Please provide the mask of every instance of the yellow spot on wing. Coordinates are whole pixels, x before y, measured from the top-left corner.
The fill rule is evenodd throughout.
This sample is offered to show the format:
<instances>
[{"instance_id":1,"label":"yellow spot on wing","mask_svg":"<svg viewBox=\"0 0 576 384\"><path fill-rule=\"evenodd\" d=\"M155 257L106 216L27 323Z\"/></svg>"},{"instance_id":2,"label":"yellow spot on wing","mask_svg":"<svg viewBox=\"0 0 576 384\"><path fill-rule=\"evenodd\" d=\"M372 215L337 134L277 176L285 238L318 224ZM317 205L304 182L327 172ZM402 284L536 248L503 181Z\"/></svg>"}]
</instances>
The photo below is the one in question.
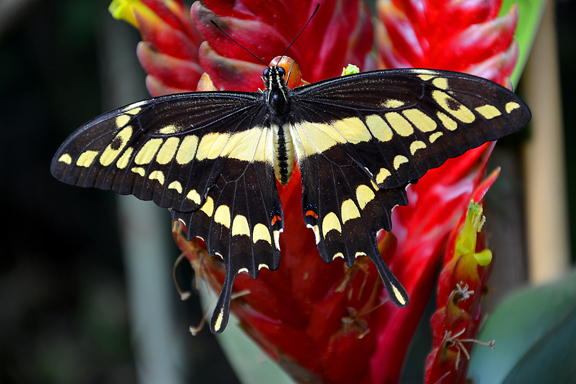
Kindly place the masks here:
<instances>
[{"instance_id":1,"label":"yellow spot on wing","mask_svg":"<svg viewBox=\"0 0 576 384\"><path fill-rule=\"evenodd\" d=\"M401 293L396 286L392 285L393 291L395 296L398 301L399 302L403 305L405 305L406 301L405 300L401 294Z\"/></svg>"},{"instance_id":2,"label":"yellow spot on wing","mask_svg":"<svg viewBox=\"0 0 576 384\"><path fill-rule=\"evenodd\" d=\"M126 149L126 150L118 160L116 164L116 165L119 169L123 169L127 167L128 163L133 151L133 149L134 148L130 147Z\"/></svg>"},{"instance_id":3,"label":"yellow spot on wing","mask_svg":"<svg viewBox=\"0 0 576 384\"><path fill-rule=\"evenodd\" d=\"M520 106L518 103L514 102L508 102L505 107L507 113L510 113L514 110L520 108Z\"/></svg>"},{"instance_id":4,"label":"yellow spot on wing","mask_svg":"<svg viewBox=\"0 0 576 384\"><path fill-rule=\"evenodd\" d=\"M181 183L178 181L173 181L168 185L168 189L174 189L180 194L181 194L183 189Z\"/></svg>"},{"instance_id":5,"label":"yellow spot on wing","mask_svg":"<svg viewBox=\"0 0 576 384\"><path fill-rule=\"evenodd\" d=\"M381 105L385 108L398 108L402 107L405 103L402 101L394 99L386 99Z\"/></svg>"},{"instance_id":6,"label":"yellow spot on wing","mask_svg":"<svg viewBox=\"0 0 576 384\"><path fill-rule=\"evenodd\" d=\"M393 133L390 127L382 117L375 115L371 115L366 118L366 124L370 130L373 136L380 141L385 142L390 141L393 137Z\"/></svg>"},{"instance_id":7,"label":"yellow spot on wing","mask_svg":"<svg viewBox=\"0 0 576 384\"><path fill-rule=\"evenodd\" d=\"M249 162L254 160L259 161L266 161L265 140L264 129L261 127L256 127L249 130L236 133L230 136L228 141L222 151L221 156L226 156L230 158L236 159Z\"/></svg>"},{"instance_id":8,"label":"yellow spot on wing","mask_svg":"<svg viewBox=\"0 0 576 384\"><path fill-rule=\"evenodd\" d=\"M245 216L241 215L236 215L233 221L232 226L232 236L236 236L241 235L250 236L250 230L247 219Z\"/></svg>"},{"instance_id":9,"label":"yellow spot on wing","mask_svg":"<svg viewBox=\"0 0 576 384\"><path fill-rule=\"evenodd\" d=\"M164 184L165 178L164 174L162 171L156 170L152 172L151 172L148 178L151 180L158 180L158 182L162 185Z\"/></svg>"},{"instance_id":10,"label":"yellow spot on wing","mask_svg":"<svg viewBox=\"0 0 576 384\"><path fill-rule=\"evenodd\" d=\"M356 205L353 201L352 199L347 199L342 203L341 207L341 211L342 223L344 224L349 220L355 219L360 217L360 213Z\"/></svg>"},{"instance_id":11,"label":"yellow spot on wing","mask_svg":"<svg viewBox=\"0 0 576 384\"><path fill-rule=\"evenodd\" d=\"M412 155L419 149L423 149L427 148L427 147L425 143L421 141L414 141L410 146L410 151Z\"/></svg>"},{"instance_id":12,"label":"yellow spot on wing","mask_svg":"<svg viewBox=\"0 0 576 384\"><path fill-rule=\"evenodd\" d=\"M230 134L222 133L210 133L203 136L198 146L196 154L196 159L200 160L209 159L214 159L218 157L221 153L223 149L230 137Z\"/></svg>"},{"instance_id":13,"label":"yellow spot on wing","mask_svg":"<svg viewBox=\"0 0 576 384\"><path fill-rule=\"evenodd\" d=\"M394 167L397 171L401 165L405 163L408 163L409 161L406 157L401 155L397 155L394 159Z\"/></svg>"},{"instance_id":14,"label":"yellow spot on wing","mask_svg":"<svg viewBox=\"0 0 576 384\"><path fill-rule=\"evenodd\" d=\"M340 252L338 253L337 253L333 256L333 260L337 259L335 258L340 258L344 259L344 255Z\"/></svg>"},{"instance_id":15,"label":"yellow spot on wing","mask_svg":"<svg viewBox=\"0 0 576 384\"><path fill-rule=\"evenodd\" d=\"M320 235L319 229L318 225L311 226L310 224L307 224L307 227L312 229L314 233L315 237L315 241L317 245L320 241L321 240Z\"/></svg>"},{"instance_id":16,"label":"yellow spot on wing","mask_svg":"<svg viewBox=\"0 0 576 384\"><path fill-rule=\"evenodd\" d=\"M224 309L222 308L219 313L214 326L216 332L219 331L222 324L223 319L223 315Z\"/></svg>"},{"instance_id":17,"label":"yellow spot on wing","mask_svg":"<svg viewBox=\"0 0 576 384\"><path fill-rule=\"evenodd\" d=\"M182 165L187 164L194 158L198 144L199 140L197 136L193 135L189 135L184 138L179 148L176 156L176 160L178 164Z\"/></svg>"},{"instance_id":18,"label":"yellow spot on wing","mask_svg":"<svg viewBox=\"0 0 576 384\"><path fill-rule=\"evenodd\" d=\"M125 112L126 114L135 115L139 113L141 109L142 108L137 107L135 108L131 108L133 109L127 110Z\"/></svg>"},{"instance_id":19,"label":"yellow spot on wing","mask_svg":"<svg viewBox=\"0 0 576 384\"><path fill-rule=\"evenodd\" d=\"M270 235L269 229L264 224L260 223L259 223L257 224L256 224L253 230L253 234L252 239L253 243L255 243L260 240L261 240L265 241L271 245L272 245L272 241ZM262 264L260 265L264 265L266 264Z\"/></svg>"},{"instance_id":20,"label":"yellow spot on wing","mask_svg":"<svg viewBox=\"0 0 576 384\"><path fill-rule=\"evenodd\" d=\"M309 156L318 153L322 153L338 143L345 143L344 138L332 126L327 124L311 123L304 122L306 123L298 123L291 126L292 132L292 136L295 141L295 145L299 155L301 157Z\"/></svg>"},{"instance_id":21,"label":"yellow spot on wing","mask_svg":"<svg viewBox=\"0 0 576 384\"><path fill-rule=\"evenodd\" d=\"M373 200L375 196L374 192L366 185L360 185L356 190L356 195L359 207L363 210L369 202Z\"/></svg>"},{"instance_id":22,"label":"yellow spot on wing","mask_svg":"<svg viewBox=\"0 0 576 384\"><path fill-rule=\"evenodd\" d=\"M349 143L356 144L369 141L372 137L365 124L358 118L353 117L343 119L333 122L333 126Z\"/></svg>"},{"instance_id":23,"label":"yellow spot on wing","mask_svg":"<svg viewBox=\"0 0 576 384\"><path fill-rule=\"evenodd\" d=\"M178 132L178 127L174 125L169 125L164 127L159 130L159 133L168 135L171 134Z\"/></svg>"},{"instance_id":24,"label":"yellow spot on wing","mask_svg":"<svg viewBox=\"0 0 576 384\"><path fill-rule=\"evenodd\" d=\"M322 228L323 236L326 237L327 233L331 231L331 230L335 230L340 233L342 232L340 221L334 212L329 212L324 218L322 224Z\"/></svg>"},{"instance_id":25,"label":"yellow spot on wing","mask_svg":"<svg viewBox=\"0 0 576 384\"><path fill-rule=\"evenodd\" d=\"M389 170L385 168L381 168L379 172L376 176L376 181L378 184L382 184L391 174Z\"/></svg>"},{"instance_id":26,"label":"yellow spot on wing","mask_svg":"<svg viewBox=\"0 0 576 384\"><path fill-rule=\"evenodd\" d=\"M173 160L175 154L179 144L180 139L176 137L169 137L164 143L158 152L156 156L156 162L163 165L167 164Z\"/></svg>"},{"instance_id":27,"label":"yellow spot on wing","mask_svg":"<svg viewBox=\"0 0 576 384\"><path fill-rule=\"evenodd\" d=\"M130 120L131 118L131 116L123 114L117 117L115 122L117 127L120 128L124 127Z\"/></svg>"},{"instance_id":28,"label":"yellow spot on wing","mask_svg":"<svg viewBox=\"0 0 576 384\"><path fill-rule=\"evenodd\" d=\"M443 133L441 132L437 132L430 135L429 138L430 143L434 143L437 139L443 135Z\"/></svg>"},{"instance_id":29,"label":"yellow spot on wing","mask_svg":"<svg viewBox=\"0 0 576 384\"><path fill-rule=\"evenodd\" d=\"M438 110L437 115L438 117L441 121L445 128L451 131L457 130L458 126L457 122L452 119L445 114L439 111Z\"/></svg>"},{"instance_id":30,"label":"yellow spot on wing","mask_svg":"<svg viewBox=\"0 0 576 384\"><path fill-rule=\"evenodd\" d=\"M151 162L163 141L163 139L159 138L153 138L146 142L136 155L134 162L139 165L148 164Z\"/></svg>"},{"instance_id":31,"label":"yellow spot on wing","mask_svg":"<svg viewBox=\"0 0 576 384\"><path fill-rule=\"evenodd\" d=\"M445 78L435 78L432 82L432 84L438 88L446 90L447 88L448 90L448 80Z\"/></svg>"},{"instance_id":32,"label":"yellow spot on wing","mask_svg":"<svg viewBox=\"0 0 576 384\"><path fill-rule=\"evenodd\" d=\"M227 228L230 228L230 224L231 220L230 211L229 207L226 205L220 205L216 210L216 211L214 215L214 221L222 225Z\"/></svg>"},{"instance_id":33,"label":"yellow spot on wing","mask_svg":"<svg viewBox=\"0 0 576 384\"><path fill-rule=\"evenodd\" d=\"M390 112L385 115L393 130L400 135L405 137L410 135L414 133L413 127L402 115L396 112Z\"/></svg>"},{"instance_id":34,"label":"yellow spot on wing","mask_svg":"<svg viewBox=\"0 0 576 384\"><path fill-rule=\"evenodd\" d=\"M212 198L208 196L205 202L200 209L202 211L208 216L211 217L214 211L214 203Z\"/></svg>"},{"instance_id":35,"label":"yellow spot on wing","mask_svg":"<svg viewBox=\"0 0 576 384\"><path fill-rule=\"evenodd\" d=\"M418 109L412 108L414 109L408 109L403 111L404 116L408 118L420 131L425 132L430 132L435 130L437 126L436 122L431 118L423 112Z\"/></svg>"},{"instance_id":36,"label":"yellow spot on wing","mask_svg":"<svg viewBox=\"0 0 576 384\"><path fill-rule=\"evenodd\" d=\"M501 115L501 113L497 108L492 105L488 104L475 108L477 112L487 119L491 119L493 118Z\"/></svg>"},{"instance_id":37,"label":"yellow spot on wing","mask_svg":"<svg viewBox=\"0 0 576 384\"><path fill-rule=\"evenodd\" d=\"M66 163L66 164L70 165L72 161L72 159L70 155L68 154L64 154L57 160L60 162Z\"/></svg>"},{"instance_id":38,"label":"yellow spot on wing","mask_svg":"<svg viewBox=\"0 0 576 384\"><path fill-rule=\"evenodd\" d=\"M195 204L200 205L201 201L201 197L199 193L196 190L192 189L187 193L186 198L194 202ZM210 216L209 214L208 216Z\"/></svg>"},{"instance_id":39,"label":"yellow spot on wing","mask_svg":"<svg viewBox=\"0 0 576 384\"><path fill-rule=\"evenodd\" d=\"M281 230L276 230L278 231L273 231L275 245L278 250L280 250L279 239Z\"/></svg>"},{"instance_id":40,"label":"yellow spot on wing","mask_svg":"<svg viewBox=\"0 0 576 384\"><path fill-rule=\"evenodd\" d=\"M432 91L432 96L437 103L443 108L455 117L465 123L470 123L475 120L475 116L472 111L462 104L455 99L448 95L448 93L438 90Z\"/></svg>"},{"instance_id":41,"label":"yellow spot on wing","mask_svg":"<svg viewBox=\"0 0 576 384\"><path fill-rule=\"evenodd\" d=\"M79 166L83 167L87 167L91 166L95 158L98 154L98 152L97 151L93 151L87 150L80 155L76 162L76 165Z\"/></svg>"},{"instance_id":42,"label":"yellow spot on wing","mask_svg":"<svg viewBox=\"0 0 576 384\"><path fill-rule=\"evenodd\" d=\"M418 75L419 78L425 81L427 81L433 78L435 76L431 75Z\"/></svg>"},{"instance_id":43,"label":"yellow spot on wing","mask_svg":"<svg viewBox=\"0 0 576 384\"><path fill-rule=\"evenodd\" d=\"M141 167L135 167L131 169L131 171L137 174L138 174L143 177L145 176L145 169Z\"/></svg>"},{"instance_id":44,"label":"yellow spot on wing","mask_svg":"<svg viewBox=\"0 0 576 384\"><path fill-rule=\"evenodd\" d=\"M259 264L258 267L259 270L263 268L268 269L269 269L269 266L267 264L261 263L263 264Z\"/></svg>"},{"instance_id":45,"label":"yellow spot on wing","mask_svg":"<svg viewBox=\"0 0 576 384\"><path fill-rule=\"evenodd\" d=\"M131 126L127 126L120 131L106 148L103 152L100 158L100 163L104 166L108 166L116 159L119 154L124 148L128 141L132 135L133 130Z\"/></svg>"},{"instance_id":46,"label":"yellow spot on wing","mask_svg":"<svg viewBox=\"0 0 576 384\"><path fill-rule=\"evenodd\" d=\"M245 268L240 268L238 271L238 273L243 273L241 272L248 273L249 273L248 269L244 267Z\"/></svg>"}]
</instances>

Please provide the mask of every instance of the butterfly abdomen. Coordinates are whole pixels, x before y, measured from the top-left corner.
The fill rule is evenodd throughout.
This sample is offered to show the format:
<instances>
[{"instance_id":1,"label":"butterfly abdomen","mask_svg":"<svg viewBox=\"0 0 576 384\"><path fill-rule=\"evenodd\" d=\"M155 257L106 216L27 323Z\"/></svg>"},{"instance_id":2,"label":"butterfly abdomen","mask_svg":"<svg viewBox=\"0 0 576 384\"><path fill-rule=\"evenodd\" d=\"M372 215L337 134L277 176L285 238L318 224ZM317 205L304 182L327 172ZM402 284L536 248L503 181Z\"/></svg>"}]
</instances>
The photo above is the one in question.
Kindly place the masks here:
<instances>
[{"instance_id":1,"label":"butterfly abdomen","mask_svg":"<svg viewBox=\"0 0 576 384\"><path fill-rule=\"evenodd\" d=\"M290 179L293 171L294 163L294 151L292 139L289 127L286 123L285 125L277 126L277 125L273 127L274 137L274 154L275 160L274 164L275 176L282 185L286 185Z\"/></svg>"}]
</instances>

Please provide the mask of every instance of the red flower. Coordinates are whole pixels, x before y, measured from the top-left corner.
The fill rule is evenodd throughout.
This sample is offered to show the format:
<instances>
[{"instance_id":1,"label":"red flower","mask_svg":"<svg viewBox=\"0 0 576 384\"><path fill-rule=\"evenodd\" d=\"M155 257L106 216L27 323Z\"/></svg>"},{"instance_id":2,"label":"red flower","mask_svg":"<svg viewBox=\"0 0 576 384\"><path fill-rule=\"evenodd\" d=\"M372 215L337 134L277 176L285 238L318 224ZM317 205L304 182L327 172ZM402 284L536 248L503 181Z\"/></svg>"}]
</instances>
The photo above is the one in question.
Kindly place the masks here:
<instances>
[{"instance_id":1,"label":"red flower","mask_svg":"<svg viewBox=\"0 0 576 384\"><path fill-rule=\"evenodd\" d=\"M426 363L426 383L458 383L465 381L470 349L479 326L481 316L480 296L491 269L492 252L486 248L481 231L485 219L480 201L498 176L500 170L496 170L476 188L470 196L471 200L468 208L450 234L438 285L437 305L438 309L431 319L433 338L433 347Z\"/></svg>"},{"instance_id":2,"label":"red flower","mask_svg":"<svg viewBox=\"0 0 576 384\"><path fill-rule=\"evenodd\" d=\"M410 294L410 306L400 309L389 302L375 267L367 258L359 258L351 269L339 259L327 265L319 257L312 231L304 226L301 209L301 183L297 169L288 186L279 188L284 213L285 229L280 238L282 258L278 271L261 270L257 281L244 274L237 275L234 287L238 297L232 301L232 310L247 333L296 379L336 383L377 383L397 381L413 334L434 289L436 270L450 233L466 208L482 177L493 144L474 149L430 172L407 190L411 205L394 210L393 232L382 234L378 240L382 257ZM506 16L496 19L501 1L467 1L455 2L404 0L379 2L376 29L377 61L372 57L373 29L368 8L359 0L320 0L320 11L286 53L297 63L289 87L337 76L348 63L356 64L362 71L383 67L420 67L466 71L506 84L517 58L517 47L512 38L518 15L514 6ZM181 0L114 1L111 8L115 16L126 19L141 30L144 41L138 45L138 57L148 73L147 85L153 96L184 90L257 90L265 63L282 54L308 19L317 2L244 0L240 1L207 0L193 4L189 20ZM435 351L453 353L454 348L447 344L459 329L445 323L460 318L448 311L462 313L462 319L472 325L480 310L469 305L481 296L469 280L464 280L474 292L473 300L449 301L444 289L455 290L451 279L442 279L439 300L444 300L434 322ZM199 275L218 292L222 286L226 269L217 258L209 259L201 241L187 241L182 224L175 224L174 233L176 241ZM430 355L427 366L429 379L438 377L439 369L436 355ZM211 19L256 58L211 25ZM467 328L466 338L473 338L476 326ZM285 68L291 68L291 59L284 58Z\"/></svg>"}]
</instances>

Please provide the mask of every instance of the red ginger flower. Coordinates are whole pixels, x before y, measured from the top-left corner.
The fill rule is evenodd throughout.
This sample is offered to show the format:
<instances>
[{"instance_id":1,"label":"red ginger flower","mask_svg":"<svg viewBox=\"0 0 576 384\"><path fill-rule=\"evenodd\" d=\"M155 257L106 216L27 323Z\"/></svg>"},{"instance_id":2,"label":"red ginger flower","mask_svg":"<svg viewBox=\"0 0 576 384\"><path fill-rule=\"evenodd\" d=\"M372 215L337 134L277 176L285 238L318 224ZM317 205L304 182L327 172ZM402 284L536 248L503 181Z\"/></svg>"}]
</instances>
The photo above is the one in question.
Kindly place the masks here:
<instances>
[{"instance_id":1,"label":"red ginger flower","mask_svg":"<svg viewBox=\"0 0 576 384\"><path fill-rule=\"evenodd\" d=\"M438 285L437 305L438 309L431 319L433 338L433 347L426 363L426 383L459 383L465 381L470 349L478 330L481 317L480 295L491 270L492 252L485 245L481 230L485 220L481 203L474 203L481 201L498 176L500 171L496 170L476 188L472 194L468 209L450 234ZM484 343L493 347L494 343Z\"/></svg>"},{"instance_id":2,"label":"red ginger flower","mask_svg":"<svg viewBox=\"0 0 576 384\"><path fill-rule=\"evenodd\" d=\"M515 66L518 56L518 44L513 38L518 19L518 8L515 3L505 16L497 18L503 0L482 0L448 1L438 0L420 1L398 0L378 0L378 14L380 21L376 26L378 52L384 68L395 68L406 67L451 70L473 74L510 87L509 78Z\"/></svg>"},{"instance_id":3,"label":"red ginger flower","mask_svg":"<svg viewBox=\"0 0 576 384\"><path fill-rule=\"evenodd\" d=\"M288 186L278 188L284 210L285 229L280 239L282 258L278 271L262 270L256 281L241 273L236 279L234 291L241 294L232 304L232 310L247 333L294 377L300 380L310 379L330 383L377 383L398 381L411 338L429 300L436 278L435 272L449 233L469 202L473 191L479 184L493 145L485 145L447 162L441 167L430 171L407 191L411 205L394 210L394 230L379 237L381 256L411 295L411 304L401 310L388 301L375 267L365 258L359 258L351 269L338 259L329 265L320 260L312 231L304 227L301 209L301 183L297 170ZM153 96L185 90L207 89L256 91L262 85L260 77L265 66L212 26L212 19L237 41L265 62L282 53L307 20L316 3L303 2L223 1L208 0L192 5L190 20L185 14L183 3L178 0L126 0L111 5L114 16L126 19L139 28L145 41L138 46L139 59L148 73L147 85ZM512 38L517 19L515 7L506 16L496 19L501 2L466 1L453 3L434 1L398 1L392 3L381 0L376 31L379 62L382 67L419 67L467 71L506 84L517 57L517 47ZM364 3L357 0L326 1L321 1L320 11L287 52L300 67L301 75L291 77L290 87L301 85L302 78L312 82L339 75L348 63L357 64L362 71L376 68L370 52L373 42L369 11ZM176 241L195 269L217 292L221 288L225 271L219 260L208 258L200 242L187 241L179 223L174 230Z\"/></svg>"}]
</instances>

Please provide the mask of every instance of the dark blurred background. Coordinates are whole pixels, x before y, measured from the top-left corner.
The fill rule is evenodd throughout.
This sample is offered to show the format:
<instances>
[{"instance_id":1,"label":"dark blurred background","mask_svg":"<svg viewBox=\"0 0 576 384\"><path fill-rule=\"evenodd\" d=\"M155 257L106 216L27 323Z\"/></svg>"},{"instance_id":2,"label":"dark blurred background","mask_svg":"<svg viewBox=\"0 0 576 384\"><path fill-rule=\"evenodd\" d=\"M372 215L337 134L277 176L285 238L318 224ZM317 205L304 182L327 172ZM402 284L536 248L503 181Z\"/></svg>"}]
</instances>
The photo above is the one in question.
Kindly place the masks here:
<instances>
[{"instance_id":1,"label":"dark blurred background","mask_svg":"<svg viewBox=\"0 0 576 384\"><path fill-rule=\"evenodd\" d=\"M0 250L0 383L137 383L137 368L146 371L134 350L134 334L130 329L131 313L125 273L126 263L119 238L120 221L117 212L119 198L112 193L71 187L56 181L49 173L50 159L64 139L79 126L107 109L148 97L144 85L145 74L138 64L127 67L131 76L136 76L141 85L131 100L118 100L118 96L105 94L107 90L114 91L106 59L112 45L125 44L129 49L119 53L135 59L135 48L140 35L132 26L112 19L107 10L109 0L1 0L0 5L0 194L2 224ZM199 324L202 316L197 296L182 304L175 289L170 287L168 304L178 343L174 348L178 353L173 371L174 382L233 383L237 381L213 336L207 328L196 337L189 335L188 326ZM167 245L167 279L171 278L169 269L180 252L172 242L169 212L162 210L158 227ZM191 272L181 267L181 280L190 282Z\"/></svg>"},{"instance_id":2,"label":"dark blurred background","mask_svg":"<svg viewBox=\"0 0 576 384\"><path fill-rule=\"evenodd\" d=\"M125 276L126 261L121 248L120 236L128 219L118 219L118 198L112 193L70 187L54 180L49 173L50 159L64 139L79 126L105 110L147 97L144 87L145 74L138 65L130 66L130 76L136 76L141 85L136 98L118 101L118 96L107 94L114 82L107 59L115 38L111 31L118 31L128 48L119 53L135 60L135 49L139 33L127 23L112 20L107 11L109 0L0 0L0 200L3 226L0 235L0 383L137 383L138 370L146 369L135 347L134 332L131 328L130 295ZM233 383L238 381L211 333L206 329L194 338L188 332L188 326L199 324L202 314L196 295L187 302L181 303L175 290L171 289L168 306L174 325L176 343L172 352L178 355L173 370L178 383ZM576 162L575 99L576 73L576 30L574 26L575 1L559 1L556 6L568 172L568 183L571 238L576 238ZM171 265L180 253L171 240L169 213L161 212L160 235L166 242L167 265ZM180 280L190 282L193 273L183 267ZM117 24L109 30L107 22Z\"/></svg>"}]
</instances>

